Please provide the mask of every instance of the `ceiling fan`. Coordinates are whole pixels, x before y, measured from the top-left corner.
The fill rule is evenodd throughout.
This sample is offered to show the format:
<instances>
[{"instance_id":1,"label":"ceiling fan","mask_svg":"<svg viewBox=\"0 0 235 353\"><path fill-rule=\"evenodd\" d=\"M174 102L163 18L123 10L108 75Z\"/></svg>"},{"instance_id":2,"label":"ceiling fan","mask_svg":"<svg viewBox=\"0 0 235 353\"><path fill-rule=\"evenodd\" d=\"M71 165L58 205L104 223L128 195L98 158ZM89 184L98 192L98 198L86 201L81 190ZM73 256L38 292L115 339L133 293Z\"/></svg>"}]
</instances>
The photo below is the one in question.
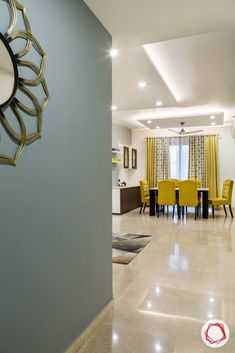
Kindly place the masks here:
<instances>
[{"instance_id":1,"label":"ceiling fan","mask_svg":"<svg viewBox=\"0 0 235 353\"><path fill-rule=\"evenodd\" d=\"M203 130L186 131L185 130L184 128L185 122L180 122L181 128L181 129L182 130L178 131L171 129L167 129L170 131L176 133L180 135L186 135L196 133L203 132Z\"/></svg>"}]
</instances>

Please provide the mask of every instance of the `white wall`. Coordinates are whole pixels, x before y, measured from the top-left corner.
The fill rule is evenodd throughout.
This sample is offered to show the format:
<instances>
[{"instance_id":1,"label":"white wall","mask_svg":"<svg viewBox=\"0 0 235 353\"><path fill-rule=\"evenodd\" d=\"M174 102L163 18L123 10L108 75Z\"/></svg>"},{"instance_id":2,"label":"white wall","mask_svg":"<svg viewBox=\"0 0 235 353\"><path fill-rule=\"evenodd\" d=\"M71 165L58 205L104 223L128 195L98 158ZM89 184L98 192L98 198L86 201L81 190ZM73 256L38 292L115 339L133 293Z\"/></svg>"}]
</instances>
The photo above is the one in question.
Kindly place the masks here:
<instances>
[{"instance_id":1,"label":"white wall","mask_svg":"<svg viewBox=\"0 0 235 353\"><path fill-rule=\"evenodd\" d=\"M112 125L112 147L119 148L120 148L119 145L131 145L132 143L132 133L131 129L119 125L113 124ZM134 186L137 184L132 184L132 180L134 180L133 176L135 175L135 170L129 169L125 169L123 168L123 164L113 164L112 167L112 186L117 186L118 182L118 178L119 179L126 182L128 186Z\"/></svg>"},{"instance_id":2,"label":"white wall","mask_svg":"<svg viewBox=\"0 0 235 353\"><path fill-rule=\"evenodd\" d=\"M220 134L219 143L219 176L220 190L224 179L229 178L233 179L235 182L235 138L232 138L231 133L231 126L225 126L221 127L202 127L203 131L203 134ZM135 173L131 174L130 181L131 184L138 184L141 179L146 177L146 147L145 138L150 137L155 137L172 136L174 135L165 129L156 130L144 129L137 129L132 131L132 143L138 150L138 168ZM235 207L235 189L234 187L233 200L233 204Z\"/></svg>"}]
</instances>

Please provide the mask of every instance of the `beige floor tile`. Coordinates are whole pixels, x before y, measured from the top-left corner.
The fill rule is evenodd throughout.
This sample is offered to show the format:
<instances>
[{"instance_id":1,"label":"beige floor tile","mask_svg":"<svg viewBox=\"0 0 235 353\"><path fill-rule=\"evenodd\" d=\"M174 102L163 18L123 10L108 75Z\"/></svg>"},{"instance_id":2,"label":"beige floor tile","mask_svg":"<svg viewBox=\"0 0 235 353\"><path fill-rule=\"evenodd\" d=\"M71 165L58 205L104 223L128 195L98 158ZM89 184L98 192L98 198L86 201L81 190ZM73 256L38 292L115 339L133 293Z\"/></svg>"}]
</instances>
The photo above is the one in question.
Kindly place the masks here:
<instances>
[{"instance_id":1,"label":"beige floor tile","mask_svg":"<svg viewBox=\"0 0 235 353\"><path fill-rule=\"evenodd\" d=\"M195 221L192 214L184 220L173 220L169 217L149 217L148 211L141 215L136 210L125 215L113 217L113 232L118 233L125 233L148 234L153 235L153 239L143 251L127 266L113 264L113 279L114 301L113 308L107 315L94 333L82 348L79 353L178 353L204 353L211 352L211 348L206 347L202 341L200 333L202 327L205 322L212 318L223 320L229 325L231 332L230 341L217 352L230 353L234 352L235 342L234 334L235 330L235 250L234 246L235 238L235 222L229 217L225 218L223 212L216 212L216 219L200 220Z\"/></svg>"}]
</instances>

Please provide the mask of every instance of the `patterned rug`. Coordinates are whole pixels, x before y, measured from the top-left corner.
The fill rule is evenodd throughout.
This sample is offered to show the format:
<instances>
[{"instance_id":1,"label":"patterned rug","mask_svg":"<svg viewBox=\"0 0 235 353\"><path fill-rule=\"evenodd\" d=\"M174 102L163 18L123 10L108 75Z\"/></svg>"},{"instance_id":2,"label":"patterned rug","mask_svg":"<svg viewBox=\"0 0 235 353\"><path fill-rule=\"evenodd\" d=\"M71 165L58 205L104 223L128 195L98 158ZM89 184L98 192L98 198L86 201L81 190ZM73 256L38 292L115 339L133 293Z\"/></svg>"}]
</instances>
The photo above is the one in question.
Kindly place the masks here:
<instances>
[{"instance_id":1,"label":"patterned rug","mask_svg":"<svg viewBox=\"0 0 235 353\"><path fill-rule=\"evenodd\" d=\"M112 262L115 263L122 264L126 265L130 263L136 255L142 251L147 244L151 241L152 237L152 236L148 235L128 234L123 235L119 234L113 234L112 243Z\"/></svg>"}]
</instances>

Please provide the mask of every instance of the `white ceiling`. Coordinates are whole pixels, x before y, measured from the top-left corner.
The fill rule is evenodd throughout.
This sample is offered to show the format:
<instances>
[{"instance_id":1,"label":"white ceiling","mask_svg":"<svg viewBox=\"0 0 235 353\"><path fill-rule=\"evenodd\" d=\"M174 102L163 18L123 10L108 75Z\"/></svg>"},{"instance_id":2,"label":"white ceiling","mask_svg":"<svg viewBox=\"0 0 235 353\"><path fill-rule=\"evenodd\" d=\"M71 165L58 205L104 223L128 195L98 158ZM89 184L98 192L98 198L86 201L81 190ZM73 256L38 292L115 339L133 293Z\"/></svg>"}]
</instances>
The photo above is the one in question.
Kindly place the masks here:
<instances>
[{"instance_id":1,"label":"white ceiling","mask_svg":"<svg viewBox=\"0 0 235 353\"><path fill-rule=\"evenodd\" d=\"M145 119L158 117L163 118L182 116L186 117L217 112L225 113L225 121L230 120L235 104L235 59L234 42L235 18L235 0L229 0L133 0L84 0L113 36L113 47L120 49L120 55L113 59L113 105L118 106L118 111L113 113L113 122L132 128L139 128L144 126L137 121L141 118ZM139 80L147 81L147 87L141 91L137 86ZM156 100L163 100L164 108L156 109L155 104ZM142 47L149 43L154 43L149 46ZM145 52L151 53L151 59ZM159 72L162 66L164 66L164 70ZM214 31L218 33L207 34ZM167 74L163 75L165 69ZM169 75L171 82L169 86ZM177 40L171 39L182 38Z\"/></svg>"},{"instance_id":2,"label":"white ceiling","mask_svg":"<svg viewBox=\"0 0 235 353\"><path fill-rule=\"evenodd\" d=\"M177 38L195 35L196 34L218 31L230 28L235 28L235 0L136 0L84 0L94 13L113 36L113 45L122 48L132 47Z\"/></svg>"}]
</instances>

